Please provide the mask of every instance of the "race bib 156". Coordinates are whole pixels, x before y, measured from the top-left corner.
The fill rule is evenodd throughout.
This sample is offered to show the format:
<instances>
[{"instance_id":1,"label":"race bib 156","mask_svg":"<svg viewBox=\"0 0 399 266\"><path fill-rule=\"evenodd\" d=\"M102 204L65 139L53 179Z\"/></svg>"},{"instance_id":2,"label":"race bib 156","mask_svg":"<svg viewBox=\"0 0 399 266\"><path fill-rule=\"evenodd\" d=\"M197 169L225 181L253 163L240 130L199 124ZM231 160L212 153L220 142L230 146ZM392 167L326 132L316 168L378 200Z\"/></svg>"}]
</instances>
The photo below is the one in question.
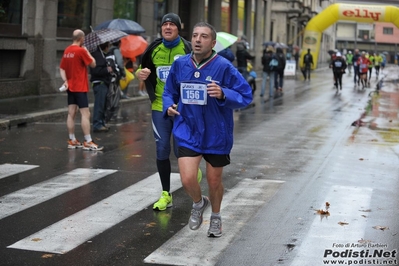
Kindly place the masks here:
<instances>
[{"instance_id":1,"label":"race bib 156","mask_svg":"<svg viewBox=\"0 0 399 266\"><path fill-rule=\"evenodd\" d=\"M183 104L187 104L206 105L207 103L207 85L205 84L189 83L181 83L180 88L181 95L181 99Z\"/></svg>"}]
</instances>

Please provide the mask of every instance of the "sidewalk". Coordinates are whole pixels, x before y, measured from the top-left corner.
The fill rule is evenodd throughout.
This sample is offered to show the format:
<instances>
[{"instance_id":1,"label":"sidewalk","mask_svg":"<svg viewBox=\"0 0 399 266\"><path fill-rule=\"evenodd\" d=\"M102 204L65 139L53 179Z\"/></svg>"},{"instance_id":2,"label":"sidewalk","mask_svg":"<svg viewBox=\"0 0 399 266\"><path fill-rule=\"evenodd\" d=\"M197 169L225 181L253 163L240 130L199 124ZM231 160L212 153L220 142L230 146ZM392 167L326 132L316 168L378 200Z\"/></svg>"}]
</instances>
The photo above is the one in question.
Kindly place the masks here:
<instances>
[{"instance_id":1,"label":"sidewalk","mask_svg":"<svg viewBox=\"0 0 399 266\"><path fill-rule=\"evenodd\" d=\"M31 96L14 98L4 99L0 99L0 130L8 129L14 126L20 126L36 122L50 121L59 118L66 118L68 109L67 100L67 92L58 92L58 93L47 95ZM137 101L149 101L148 96L134 96L130 98L121 100L121 107L129 103ZM94 104L94 95L92 91L88 92L89 100L89 107L92 111Z\"/></svg>"}]
</instances>

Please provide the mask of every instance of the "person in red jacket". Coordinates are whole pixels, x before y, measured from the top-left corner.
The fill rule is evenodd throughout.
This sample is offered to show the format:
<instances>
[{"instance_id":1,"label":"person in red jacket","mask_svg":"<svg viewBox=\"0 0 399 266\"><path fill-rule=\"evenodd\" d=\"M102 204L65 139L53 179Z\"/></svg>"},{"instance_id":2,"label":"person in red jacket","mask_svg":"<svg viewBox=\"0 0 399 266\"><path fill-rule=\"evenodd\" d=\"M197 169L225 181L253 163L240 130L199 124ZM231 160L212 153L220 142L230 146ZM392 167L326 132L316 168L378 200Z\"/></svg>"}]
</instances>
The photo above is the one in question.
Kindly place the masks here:
<instances>
[{"instance_id":1,"label":"person in red jacket","mask_svg":"<svg viewBox=\"0 0 399 266\"><path fill-rule=\"evenodd\" d=\"M358 58L357 64L359 67L359 76L362 84L362 88L363 90L366 84L367 86L367 76L369 65L371 64L370 60L366 57L366 54L363 50L361 57Z\"/></svg>"}]
</instances>

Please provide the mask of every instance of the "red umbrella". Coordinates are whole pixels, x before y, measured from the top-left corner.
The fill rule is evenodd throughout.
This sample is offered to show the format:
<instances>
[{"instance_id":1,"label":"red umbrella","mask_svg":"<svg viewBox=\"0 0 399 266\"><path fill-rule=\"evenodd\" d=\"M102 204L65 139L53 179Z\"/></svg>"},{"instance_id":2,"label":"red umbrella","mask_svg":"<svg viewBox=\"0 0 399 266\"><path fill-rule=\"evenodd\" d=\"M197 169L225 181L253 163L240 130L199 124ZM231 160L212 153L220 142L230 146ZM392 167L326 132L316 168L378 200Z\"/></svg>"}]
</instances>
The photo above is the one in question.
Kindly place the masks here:
<instances>
[{"instance_id":1,"label":"red umbrella","mask_svg":"<svg viewBox=\"0 0 399 266\"><path fill-rule=\"evenodd\" d=\"M132 59L132 62L136 57L140 55L144 52L148 45L147 41L142 37L141 36L133 35L129 35L121 39L121 43L120 50L123 57Z\"/></svg>"}]
</instances>

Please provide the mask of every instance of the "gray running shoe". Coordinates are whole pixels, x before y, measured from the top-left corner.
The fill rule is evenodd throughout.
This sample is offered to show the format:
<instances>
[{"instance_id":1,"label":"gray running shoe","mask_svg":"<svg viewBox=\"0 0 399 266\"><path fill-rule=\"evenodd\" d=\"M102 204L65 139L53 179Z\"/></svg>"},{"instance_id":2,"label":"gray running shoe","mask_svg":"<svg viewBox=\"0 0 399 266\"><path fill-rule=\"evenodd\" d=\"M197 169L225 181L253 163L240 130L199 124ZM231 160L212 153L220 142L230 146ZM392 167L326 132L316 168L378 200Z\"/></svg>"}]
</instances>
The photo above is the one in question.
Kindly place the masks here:
<instances>
[{"instance_id":1,"label":"gray running shoe","mask_svg":"<svg viewBox=\"0 0 399 266\"><path fill-rule=\"evenodd\" d=\"M197 230L200 226L202 224L203 218L203 213L206 208L210 205L210 202L208 198L209 197L203 196L203 200L204 204L202 208L198 209L193 208L191 212L191 215L189 221L189 228L192 230Z\"/></svg>"},{"instance_id":2,"label":"gray running shoe","mask_svg":"<svg viewBox=\"0 0 399 266\"><path fill-rule=\"evenodd\" d=\"M220 218L216 217L211 217L209 230L208 231L208 237L221 237L222 235L222 223Z\"/></svg>"}]
</instances>

